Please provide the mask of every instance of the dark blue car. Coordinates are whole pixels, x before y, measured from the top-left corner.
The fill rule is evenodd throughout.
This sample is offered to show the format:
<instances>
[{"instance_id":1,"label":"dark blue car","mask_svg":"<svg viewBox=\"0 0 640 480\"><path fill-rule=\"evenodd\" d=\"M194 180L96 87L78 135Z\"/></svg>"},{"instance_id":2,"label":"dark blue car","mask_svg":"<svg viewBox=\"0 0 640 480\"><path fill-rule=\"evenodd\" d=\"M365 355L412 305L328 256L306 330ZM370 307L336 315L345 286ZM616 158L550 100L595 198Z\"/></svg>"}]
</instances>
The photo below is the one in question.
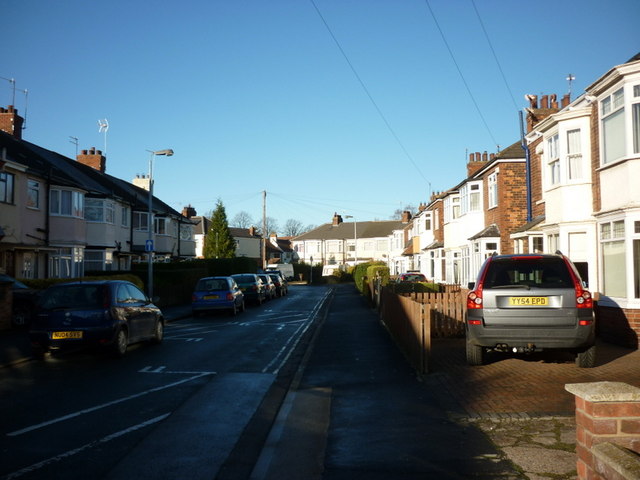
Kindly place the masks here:
<instances>
[{"instance_id":1,"label":"dark blue car","mask_svg":"<svg viewBox=\"0 0 640 480\"><path fill-rule=\"evenodd\" d=\"M139 288L130 282L117 280L77 282L54 285L44 291L38 301L29 334L34 355L41 358L47 351L71 347L90 346L108 347L118 356L124 355L129 345L143 341L158 343L162 342L164 331L164 320L161 310L151 302Z\"/></svg>"}]
</instances>

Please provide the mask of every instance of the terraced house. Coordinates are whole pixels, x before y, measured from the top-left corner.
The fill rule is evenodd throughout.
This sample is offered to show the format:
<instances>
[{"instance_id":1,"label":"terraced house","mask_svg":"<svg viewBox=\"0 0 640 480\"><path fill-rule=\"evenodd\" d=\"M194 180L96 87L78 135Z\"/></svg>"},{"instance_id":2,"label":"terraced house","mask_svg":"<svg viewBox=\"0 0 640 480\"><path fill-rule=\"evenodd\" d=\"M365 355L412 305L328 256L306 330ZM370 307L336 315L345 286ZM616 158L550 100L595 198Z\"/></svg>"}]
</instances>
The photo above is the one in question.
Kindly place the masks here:
<instances>
[{"instance_id":1,"label":"terraced house","mask_svg":"<svg viewBox=\"0 0 640 480\"><path fill-rule=\"evenodd\" d=\"M153 226L149 220L149 193L147 189L106 174L106 157L98 150L83 151L74 160L21 139L23 119L13 107L0 109L0 271L19 278L69 278L82 276L85 271L108 270L128 270L133 262L147 261L146 243L151 227L156 260L175 258L190 258L194 256L193 222L157 198L152 197ZM142 178L140 183L148 185L149 179Z\"/></svg>"},{"instance_id":2,"label":"terraced house","mask_svg":"<svg viewBox=\"0 0 640 480\"><path fill-rule=\"evenodd\" d=\"M430 212L433 243L414 255L413 263L429 278L463 285L473 280L483 260L493 252L510 253L561 252L569 256L598 300L598 318L600 335L609 340L637 347L640 333L640 181L640 54L595 80L574 102L566 94L558 103L556 95L528 96L529 106L526 110L526 134L522 142L517 142L494 156L470 155L466 180L447 191L433 196L423 211ZM435 218L442 211L442 226ZM414 229L414 236L424 235ZM435 235L440 227L442 237Z\"/></svg>"}]
</instances>

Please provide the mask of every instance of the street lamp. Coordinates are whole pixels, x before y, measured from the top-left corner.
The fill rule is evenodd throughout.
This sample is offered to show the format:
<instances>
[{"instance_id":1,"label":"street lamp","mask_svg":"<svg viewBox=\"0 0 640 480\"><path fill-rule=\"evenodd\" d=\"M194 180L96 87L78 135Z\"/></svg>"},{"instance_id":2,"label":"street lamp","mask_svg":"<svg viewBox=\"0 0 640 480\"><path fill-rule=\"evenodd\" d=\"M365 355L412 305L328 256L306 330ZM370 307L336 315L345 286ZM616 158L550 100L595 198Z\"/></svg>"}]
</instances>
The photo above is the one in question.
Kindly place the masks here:
<instances>
[{"instance_id":1,"label":"street lamp","mask_svg":"<svg viewBox=\"0 0 640 480\"><path fill-rule=\"evenodd\" d=\"M352 218L354 221L354 267L357 263L357 223L355 217L351 215L345 215L344 218Z\"/></svg>"},{"instance_id":2,"label":"street lamp","mask_svg":"<svg viewBox=\"0 0 640 480\"><path fill-rule=\"evenodd\" d=\"M171 156L174 154L173 149L165 149L156 151L146 150L151 153L149 164L148 213L148 239L146 247L148 255L148 283L147 287L149 299L153 300L153 256L155 249L153 242L153 234L154 222L152 206L153 198L153 160L156 155Z\"/></svg>"}]
</instances>

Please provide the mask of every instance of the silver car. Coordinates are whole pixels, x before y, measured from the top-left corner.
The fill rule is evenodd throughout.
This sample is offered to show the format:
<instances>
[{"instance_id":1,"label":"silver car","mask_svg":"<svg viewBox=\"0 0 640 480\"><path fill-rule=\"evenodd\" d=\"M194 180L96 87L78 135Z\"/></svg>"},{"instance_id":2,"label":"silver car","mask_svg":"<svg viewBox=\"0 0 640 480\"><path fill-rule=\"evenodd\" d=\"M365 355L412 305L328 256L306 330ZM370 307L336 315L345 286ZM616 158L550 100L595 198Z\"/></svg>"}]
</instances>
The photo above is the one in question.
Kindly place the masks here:
<instances>
[{"instance_id":1,"label":"silver car","mask_svg":"<svg viewBox=\"0 0 640 480\"><path fill-rule=\"evenodd\" d=\"M486 352L490 350L517 353L526 353L552 349L576 352L576 362L579 367L593 367L595 363L595 326L592 298L571 261L561 254L522 254L518 255L495 255L487 259L481 268L477 280L467 298L466 347L467 364L480 365L486 361Z\"/></svg>"}]
</instances>

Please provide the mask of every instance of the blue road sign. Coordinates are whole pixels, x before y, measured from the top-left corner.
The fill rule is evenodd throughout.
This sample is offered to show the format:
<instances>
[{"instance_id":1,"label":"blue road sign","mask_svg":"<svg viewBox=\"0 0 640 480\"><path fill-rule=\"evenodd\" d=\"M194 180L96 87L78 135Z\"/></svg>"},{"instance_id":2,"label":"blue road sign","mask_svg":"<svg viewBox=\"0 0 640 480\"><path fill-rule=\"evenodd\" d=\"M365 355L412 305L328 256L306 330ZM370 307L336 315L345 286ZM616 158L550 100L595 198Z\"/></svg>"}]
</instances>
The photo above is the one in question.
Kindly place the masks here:
<instances>
[{"instance_id":1,"label":"blue road sign","mask_svg":"<svg viewBox=\"0 0 640 480\"><path fill-rule=\"evenodd\" d=\"M153 240L146 240L145 247L145 251L148 252L152 252L154 249Z\"/></svg>"}]
</instances>

